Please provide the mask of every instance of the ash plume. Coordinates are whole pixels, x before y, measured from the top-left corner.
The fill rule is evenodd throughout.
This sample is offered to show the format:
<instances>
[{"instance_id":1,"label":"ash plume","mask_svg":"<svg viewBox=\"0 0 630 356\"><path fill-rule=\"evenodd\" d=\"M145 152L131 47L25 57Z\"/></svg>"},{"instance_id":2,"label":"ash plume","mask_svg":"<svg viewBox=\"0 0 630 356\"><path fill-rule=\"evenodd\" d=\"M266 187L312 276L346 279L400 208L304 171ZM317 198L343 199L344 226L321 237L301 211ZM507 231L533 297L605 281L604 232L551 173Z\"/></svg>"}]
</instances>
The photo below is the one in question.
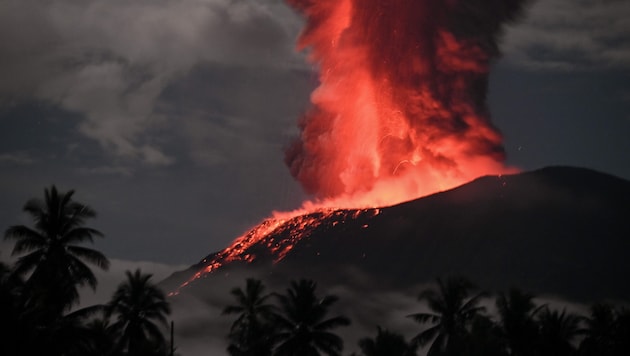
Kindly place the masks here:
<instances>
[{"instance_id":1,"label":"ash plume","mask_svg":"<svg viewBox=\"0 0 630 356\"><path fill-rule=\"evenodd\" d=\"M308 51L310 61L319 67L320 86L311 95L312 106L304 115L300 123L301 136L286 149L285 161L294 176L308 193L323 198L375 193L378 203L391 203L406 200L448 188L484 174L498 174L507 171L503 164L505 154L500 133L492 124L486 101L489 68L492 61L500 55L498 41L504 24L518 19L527 0L477 0L473 1L443 0L322 0L286 0L306 17L307 23L299 39L298 48Z\"/></svg>"}]
</instances>

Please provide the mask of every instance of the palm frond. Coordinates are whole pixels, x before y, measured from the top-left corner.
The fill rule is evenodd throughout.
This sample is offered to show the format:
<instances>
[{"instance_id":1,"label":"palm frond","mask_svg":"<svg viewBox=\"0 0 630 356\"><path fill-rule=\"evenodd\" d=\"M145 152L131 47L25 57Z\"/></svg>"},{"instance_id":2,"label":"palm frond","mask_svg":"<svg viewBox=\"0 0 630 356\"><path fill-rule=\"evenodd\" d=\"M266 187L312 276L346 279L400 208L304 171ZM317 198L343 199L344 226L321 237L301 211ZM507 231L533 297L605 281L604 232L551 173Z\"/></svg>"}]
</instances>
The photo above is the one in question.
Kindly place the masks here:
<instances>
[{"instance_id":1,"label":"palm frond","mask_svg":"<svg viewBox=\"0 0 630 356\"><path fill-rule=\"evenodd\" d=\"M489 295L485 292L480 292L471 298L462 306L460 310L465 311L471 310L480 311L485 311L485 307L474 307L479 303L481 299L488 296Z\"/></svg>"},{"instance_id":2,"label":"palm frond","mask_svg":"<svg viewBox=\"0 0 630 356\"><path fill-rule=\"evenodd\" d=\"M108 270L110 263L106 256L100 252L89 248L73 245L69 245L71 246L67 246L67 250L76 256L89 262L95 265L104 270Z\"/></svg>"},{"instance_id":3,"label":"palm frond","mask_svg":"<svg viewBox=\"0 0 630 356\"><path fill-rule=\"evenodd\" d=\"M29 199L23 208L23 211L27 213L37 222L41 221L45 217L44 204L42 200L38 199Z\"/></svg>"},{"instance_id":4,"label":"palm frond","mask_svg":"<svg viewBox=\"0 0 630 356\"><path fill-rule=\"evenodd\" d=\"M221 315L235 314L243 312L244 308L240 306L230 305L231 306L226 306L222 311Z\"/></svg>"},{"instance_id":5,"label":"palm frond","mask_svg":"<svg viewBox=\"0 0 630 356\"><path fill-rule=\"evenodd\" d=\"M9 239L14 239L18 240L24 238L42 239L43 240L45 239L40 233L26 226L22 225L15 225L9 227L5 232L4 238L8 240Z\"/></svg>"},{"instance_id":6,"label":"palm frond","mask_svg":"<svg viewBox=\"0 0 630 356\"><path fill-rule=\"evenodd\" d=\"M86 284L90 286L95 291L98 282L95 275L89 267L80 259L72 255L68 255L69 262L67 267L69 272L69 277L73 281L70 283L82 286Z\"/></svg>"},{"instance_id":7,"label":"palm frond","mask_svg":"<svg viewBox=\"0 0 630 356\"><path fill-rule=\"evenodd\" d=\"M441 325L435 325L421 332L413 338L411 339L412 343L421 346L425 346L439 334L440 326Z\"/></svg>"},{"instance_id":8,"label":"palm frond","mask_svg":"<svg viewBox=\"0 0 630 356\"><path fill-rule=\"evenodd\" d=\"M60 242L64 244L79 243L88 242L93 243L94 237L103 237L104 235L99 231L95 229L86 227L74 227L64 233L60 240Z\"/></svg>"},{"instance_id":9,"label":"palm frond","mask_svg":"<svg viewBox=\"0 0 630 356\"><path fill-rule=\"evenodd\" d=\"M407 315L407 317L412 319L417 322L421 324L424 324L430 321L432 323L433 323L437 322L440 318L440 316L435 314L427 313L415 313L417 314L413 314Z\"/></svg>"},{"instance_id":10,"label":"palm frond","mask_svg":"<svg viewBox=\"0 0 630 356\"><path fill-rule=\"evenodd\" d=\"M347 318L342 316L336 316L338 317L331 318L324 321L316 325L315 326L315 330L327 330L341 326L347 326L351 324L351 320Z\"/></svg>"},{"instance_id":11,"label":"palm frond","mask_svg":"<svg viewBox=\"0 0 630 356\"><path fill-rule=\"evenodd\" d=\"M44 250L37 250L27 255L23 256L18 259L14 265L14 273L21 276L33 269L36 268L39 263L42 259L44 254Z\"/></svg>"},{"instance_id":12,"label":"palm frond","mask_svg":"<svg viewBox=\"0 0 630 356\"><path fill-rule=\"evenodd\" d=\"M78 309L66 315L65 318L84 320L100 313L104 312L106 307L103 303L94 305Z\"/></svg>"}]
</instances>

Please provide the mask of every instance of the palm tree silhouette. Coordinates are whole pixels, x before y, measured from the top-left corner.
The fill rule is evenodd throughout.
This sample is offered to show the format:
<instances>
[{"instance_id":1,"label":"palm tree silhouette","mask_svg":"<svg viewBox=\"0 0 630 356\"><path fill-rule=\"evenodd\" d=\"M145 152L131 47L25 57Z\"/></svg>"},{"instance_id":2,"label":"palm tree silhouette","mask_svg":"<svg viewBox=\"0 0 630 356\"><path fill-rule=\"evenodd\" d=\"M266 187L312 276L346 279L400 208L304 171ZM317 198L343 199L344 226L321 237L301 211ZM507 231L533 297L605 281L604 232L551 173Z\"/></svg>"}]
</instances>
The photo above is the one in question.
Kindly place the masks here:
<instances>
[{"instance_id":1,"label":"palm tree silhouette","mask_svg":"<svg viewBox=\"0 0 630 356\"><path fill-rule=\"evenodd\" d=\"M273 333L272 319L274 314L274 306L267 302L271 294L265 294L265 287L261 281L256 279L248 278L246 282L245 290L238 287L232 289L230 293L236 300L236 304L225 307L222 314L237 314L238 316L232 325L229 336L231 342L228 350L231 355L243 355L262 356L271 355L272 347L271 337Z\"/></svg>"},{"instance_id":2,"label":"palm tree silhouette","mask_svg":"<svg viewBox=\"0 0 630 356\"><path fill-rule=\"evenodd\" d=\"M472 283L462 278L449 278L444 282L438 278L437 280L438 290L431 289L423 291L418 297L419 301L426 300L431 313L418 313L407 316L422 324L430 323L434 325L421 332L412 339L413 344L424 346L433 341L428 351L427 356L442 355L462 355L465 341L471 325L474 320L485 308L477 305L485 293L479 293L471 297L470 293L476 290Z\"/></svg>"},{"instance_id":3,"label":"palm tree silhouette","mask_svg":"<svg viewBox=\"0 0 630 356\"><path fill-rule=\"evenodd\" d=\"M30 343L30 329L27 324L24 315L25 310L21 296L23 295L23 281L19 276L12 273L11 268L0 261L0 328L2 335L2 342L0 342L0 355L12 355L27 354Z\"/></svg>"},{"instance_id":4,"label":"palm tree silhouette","mask_svg":"<svg viewBox=\"0 0 630 356\"><path fill-rule=\"evenodd\" d=\"M609 305L605 304L597 304L590 307L590 316L584 319L586 325L585 332L586 335L580 344L580 350L582 355L611 355L613 346L613 336L615 328L615 316L613 308Z\"/></svg>"},{"instance_id":5,"label":"palm tree silhouette","mask_svg":"<svg viewBox=\"0 0 630 356\"><path fill-rule=\"evenodd\" d=\"M506 342L501 332L500 328L492 319L485 315L477 315L474 318L470 327L470 331L465 341L466 351L462 354L458 354L461 356L508 356L509 354L507 349Z\"/></svg>"},{"instance_id":6,"label":"palm tree silhouette","mask_svg":"<svg viewBox=\"0 0 630 356\"><path fill-rule=\"evenodd\" d=\"M24 275L32 271L25 284L25 291L27 295L26 305L39 311L39 319L45 322L50 322L61 315L79 301L78 287L88 285L95 290L97 283L96 278L86 262L105 270L109 267L109 261L101 252L78 245L87 242L92 242L95 236L103 236L99 231L84 226L86 220L96 216L96 212L86 205L71 200L74 192L59 193L54 185L49 189L45 189L45 200L30 199L22 209L31 216L35 223L33 228L22 225L10 226L5 233L5 239L12 239L16 240L12 254L28 253L18 259L14 268L17 275Z\"/></svg>"},{"instance_id":7,"label":"palm tree silhouette","mask_svg":"<svg viewBox=\"0 0 630 356\"><path fill-rule=\"evenodd\" d=\"M626 307L616 308L615 314L615 318L613 334L613 346L611 354L615 356L628 355L630 354L630 337L627 336L630 335L630 310Z\"/></svg>"},{"instance_id":8,"label":"palm tree silhouette","mask_svg":"<svg viewBox=\"0 0 630 356\"><path fill-rule=\"evenodd\" d=\"M73 356L87 356L86 350L86 346L92 343L95 336L91 329L87 326L87 322L92 319L95 315L103 311L103 305L93 305L73 311L55 320L48 328L47 332L39 337L45 337L49 339L44 342L46 349L43 349L38 353L43 354Z\"/></svg>"},{"instance_id":9,"label":"palm tree silhouette","mask_svg":"<svg viewBox=\"0 0 630 356\"><path fill-rule=\"evenodd\" d=\"M577 336L584 332L580 325L584 318L575 314L567 313L565 308L561 311L556 310L552 310L547 307L545 307L538 316L538 320L540 336L539 355L562 356L574 355L576 351L572 343Z\"/></svg>"},{"instance_id":10,"label":"palm tree silhouette","mask_svg":"<svg viewBox=\"0 0 630 356\"><path fill-rule=\"evenodd\" d=\"M274 354L278 356L314 356L322 353L332 356L340 355L343 348L343 340L337 335L329 331L340 326L346 326L350 324L350 320L342 315L330 318L326 318L329 308L339 299L335 296L328 295L320 299L315 295L316 283L311 280L292 281L285 295L276 295L280 305L280 313L275 316L278 327L278 331L275 336L277 343Z\"/></svg>"},{"instance_id":11,"label":"palm tree silhouette","mask_svg":"<svg viewBox=\"0 0 630 356\"><path fill-rule=\"evenodd\" d=\"M403 335L389 331L380 327L377 327L377 335L373 338L363 338L359 340L359 346L364 356L415 356L416 354L414 348L408 344Z\"/></svg>"},{"instance_id":12,"label":"palm tree silhouette","mask_svg":"<svg viewBox=\"0 0 630 356\"><path fill-rule=\"evenodd\" d=\"M95 318L97 319L92 319L85 323L81 331L82 337L79 341L75 340L76 350L76 355L87 356L113 356L117 355L113 349L116 341L116 336L107 319L103 318Z\"/></svg>"},{"instance_id":13,"label":"palm tree silhouette","mask_svg":"<svg viewBox=\"0 0 630 356\"><path fill-rule=\"evenodd\" d=\"M533 295L521 291L521 290L513 288L506 293L500 293L497 298L496 302L497 310L500 320L499 324L501 328L502 334L507 342L511 355L516 356L526 356L535 355L535 342L533 342L537 337L538 331L535 316L544 306L537 307L533 300Z\"/></svg>"},{"instance_id":14,"label":"palm tree silhouette","mask_svg":"<svg viewBox=\"0 0 630 356\"><path fill-rule=\"evenodd\" d=\"M116 320L110 327L118 338L116 349L120 352L135 356L155 353L166 350L166 342L159 325L166 326L167 322L166 316L170 314L170 307L163 292L156 286L150 282L151 274L142 274L138 268L134 273L126 271L127 280L121 283L114 293L111 300L106 306L106 314L108 318L115 314L117 315Z\"/></svg>"}]
</instances>

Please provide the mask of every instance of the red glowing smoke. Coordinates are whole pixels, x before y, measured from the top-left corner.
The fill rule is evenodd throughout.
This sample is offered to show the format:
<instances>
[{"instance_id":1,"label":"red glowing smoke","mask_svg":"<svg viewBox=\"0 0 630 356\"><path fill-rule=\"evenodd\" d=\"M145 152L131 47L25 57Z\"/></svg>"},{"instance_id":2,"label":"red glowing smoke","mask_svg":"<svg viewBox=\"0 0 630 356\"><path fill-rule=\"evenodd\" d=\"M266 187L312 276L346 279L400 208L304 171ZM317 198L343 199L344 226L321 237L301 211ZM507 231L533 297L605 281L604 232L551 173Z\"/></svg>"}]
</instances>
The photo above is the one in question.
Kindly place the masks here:
<instances>
[{"instance_id":1,"label":"red glowing smoke","mask_svg":"<svg viewBox=\"0 0 630 356\"><path fill-rule=\"evenodd\" d=\"M371 206L395 203L449 188L485 174L498 174L506 172L501 135L491 123L486 101L489 65L498 54L496 41L502 23L519 15L522 0L286 0L306 17L307 24L299 39L298 48L308 50L310 61L318 65L320 85L311 95L312 107L300 122L301 136L286 150L286 162L293 176L299 180L306 191L320 198L334 198Z\"/></svg>"},{"instance_id":2,"label":"red glowing smoke","mask_svg":"<svg viewBox=\"0 0 630 356\"><path fill-rule=\"evenodd\" d=\"M319 66L320 85L312 95L312 107L301 121L301 137L286 151L286 161L294 175L308 192L320 199L305 203L302 209L289 212L278 212L237 239L228 247L203 263L203 267L186 282L182 287L228 263L239 261L251 262L257 258L256 245L265 246L275 262L282 260L299 240L308 236L326 221L336 224L350 218L349 213L379 215L380 209L340 210L335 208L359 208L385 206L450 188L485 174L500 174L510 170L503 166L504 154L501 136L491 123L486 101L489 64L498 54L497 38L503 22L516 18L524 0L286 0L307 17L307 26L299 40L299 49L309 49L310 60ZM283 241L274 238L289 234Z\"/></svg>"}]
</instances>

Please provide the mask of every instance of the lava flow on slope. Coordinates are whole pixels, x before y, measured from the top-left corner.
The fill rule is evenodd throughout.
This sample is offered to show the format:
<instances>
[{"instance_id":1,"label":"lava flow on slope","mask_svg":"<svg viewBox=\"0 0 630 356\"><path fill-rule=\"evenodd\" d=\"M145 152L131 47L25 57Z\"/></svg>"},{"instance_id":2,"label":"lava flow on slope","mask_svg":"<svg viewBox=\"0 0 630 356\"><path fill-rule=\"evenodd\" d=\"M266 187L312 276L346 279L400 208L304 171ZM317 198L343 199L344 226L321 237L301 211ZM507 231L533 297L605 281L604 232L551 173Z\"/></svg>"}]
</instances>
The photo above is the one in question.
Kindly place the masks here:
<instances>
[{"instance_id":1,"label":"lava flow on slope","mask_svg":"<svg viewBox=\"0 0 630 356\"><path fill-rule=\"evenodd\" d=\"M204 266L186 284L232 261L250 261L256 257L249 249L255 244L264 243L278 262L291 250L295 240L303 238L322 223L322 219L336 213L342 218L348 212L339 208L358 209L363 213L378 214L378 207L388 206L455 187L483 175L508 173L516 170L505 167L501 135L491 122L486 100L490 64L499 54L497 41L504 23L516 19L521 12L523 0L285 0L306 18L306 26L298 41L298 49L308 51L308 59L319 72L319 86L311 95L311 107L300 120L301 135L285 151L285 160L292 174L314 198L297 211L274 214L210 259L203 261ZM280 230L291 230L285 241L276 241L269 237Z\"/></svg>"},{"instance_id":2,"label":"lava flow on slope","mask_svg":"<svg viewBox=\"0 0 630 356\"><path fill-rule=\"evenodd\" d=\"M335 226L348 220L363 217L370 217L378 215L381 210L377 208L352 210L334 209L327 209L323 208L307 214L294 216L286 215L266 219L246 233L238 238L228 247L209 258L205 259L200 263L204 266L179 287L184 287L196 280L216 270L227 263L239 261L252 262L258 258L256 247L265 246L265 255L270 255L274 263L279 262L294 248L296 241L309 237L316 229Z\"/></svg>"}]
</instances>

